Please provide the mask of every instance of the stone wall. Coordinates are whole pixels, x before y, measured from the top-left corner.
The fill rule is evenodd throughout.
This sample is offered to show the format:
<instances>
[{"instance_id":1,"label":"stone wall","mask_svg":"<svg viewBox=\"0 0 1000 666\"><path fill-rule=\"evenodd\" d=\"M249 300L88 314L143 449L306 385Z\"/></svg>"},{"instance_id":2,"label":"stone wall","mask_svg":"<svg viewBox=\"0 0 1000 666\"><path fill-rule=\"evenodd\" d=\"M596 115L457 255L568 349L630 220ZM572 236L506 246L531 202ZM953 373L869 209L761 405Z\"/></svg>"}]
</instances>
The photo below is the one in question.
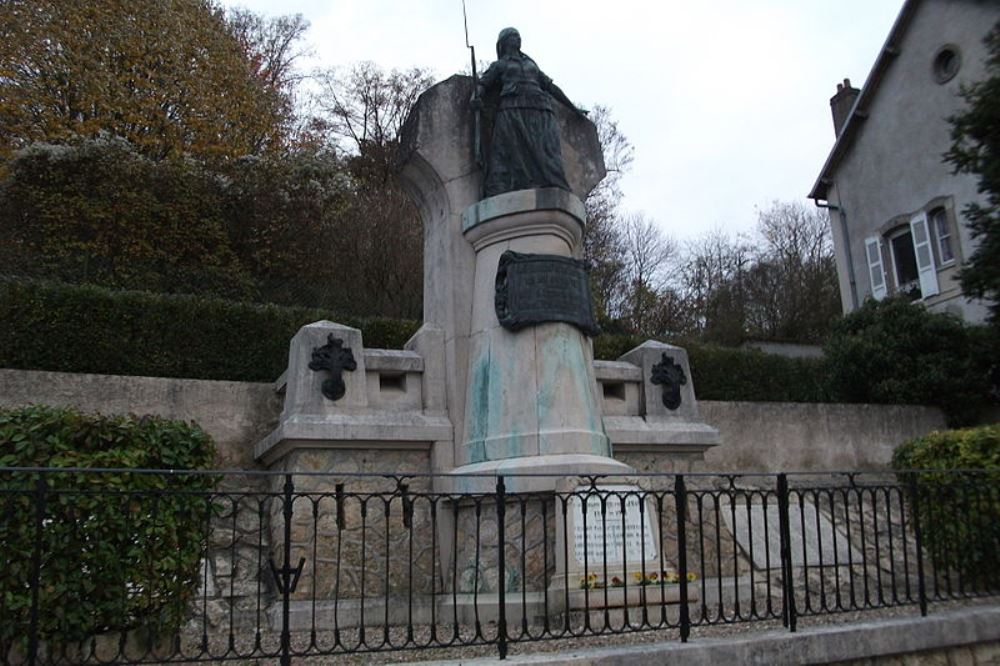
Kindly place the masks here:
<instances>
[{"instance_id":1,"label":"stone wall","mask_svg":"<svg viewBox=\"0 0 1000 666\"><path fill-rule=\"evenodd\" d=\"M14 407L37 403L58 406L73 406L85 411L96 411L108 414L150 414L187 421L194 420L213 437L217 446L216 468L253 469L257 467L253 457L253 445L276 426L282 407L282 396L278 395L271 384L221 381L86 374L0 369L0 407Z\"/></svg>"},{"instance_id":2,"label":"stone wall","mask_svg":"<svg viewBox=\"0 0 1000 666\"><path fill-rule=\"evenodd\" d=\"M699 401L702 418L721 432L722 444L708 451L700 468L709 471L823 471L885 468L889 464L894 448L909 439L946 427L942 412L935 407L895 405L733 402Z\"/></svg>"},{"instance_id":3,"label":"stone wall","mask_svg":"<svg viewBox=\"0 0 1000 666\"><path fill-rule=\"evenodd\" d=\"M944 417L937 408L914 406L699 401L703 420L720 430L723 443L706 453L703 464L695 459L617 447L615 457L644 471L736 470L743 471L767 471L855 469L885 468L894 447L910 438L945 427ZM76 406L84 410L111 413L148 413L197 422L217 441L217 467L251 469L258 468L252 457L254 444L276 427L283 403L271 384L62 373L0 369L0 408L37 403Z\"/></svg>"}]
</instances>

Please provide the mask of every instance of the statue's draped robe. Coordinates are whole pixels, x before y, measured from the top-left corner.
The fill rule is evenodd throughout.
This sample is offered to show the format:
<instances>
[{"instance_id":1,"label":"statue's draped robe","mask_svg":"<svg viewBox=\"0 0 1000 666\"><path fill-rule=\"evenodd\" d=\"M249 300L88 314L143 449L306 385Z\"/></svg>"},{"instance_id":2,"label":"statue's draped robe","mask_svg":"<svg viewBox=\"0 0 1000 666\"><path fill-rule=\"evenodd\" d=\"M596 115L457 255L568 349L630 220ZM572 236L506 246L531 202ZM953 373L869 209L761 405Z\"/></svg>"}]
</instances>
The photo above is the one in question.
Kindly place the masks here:
<instances>
[{"instance_id":1,"label":"statue's draped robe","mask_svg":"<svg viewBox=\"0 0 1000 666\"><path fill-rule=\"evenodd\" d=\"M522 54L505 56L491 64L481 77L480 83L487 91L500 87L499 100L495 117L485 184L485 196L491 196L505 192L524 189L554 187L569 190L563 167L558 127L548 91L551 81L530 58Z\"/></svg>"}]
</instances>

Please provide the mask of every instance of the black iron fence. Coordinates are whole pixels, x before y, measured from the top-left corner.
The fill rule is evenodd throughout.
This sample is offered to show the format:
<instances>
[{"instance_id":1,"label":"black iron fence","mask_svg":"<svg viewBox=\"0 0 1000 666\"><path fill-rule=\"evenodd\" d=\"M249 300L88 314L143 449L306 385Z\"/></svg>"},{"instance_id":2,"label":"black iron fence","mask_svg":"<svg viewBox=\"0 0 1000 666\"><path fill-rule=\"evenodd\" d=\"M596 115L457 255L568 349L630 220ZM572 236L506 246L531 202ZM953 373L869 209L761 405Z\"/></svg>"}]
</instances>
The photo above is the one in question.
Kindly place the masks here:
<instances>
[{"instance_id":1,"label":"black iron fence","mask_svg":"<svg viewBox=\"0 0 1000 666\"><path fill-rule=\"evenodd\" d=\"M908 605L926 614L929 603L1000 593L1000 487L997 473L968 472L636 475L632 477L457 477L414 474L299 474L0 468L0 657L3 663L151 663L263 659L291 663L297 657L480 645L494 646L502 658L513 643L667 629L686 641L693 626L778 619L793 632L800 617Z\"/></svg>"}]
</instances>

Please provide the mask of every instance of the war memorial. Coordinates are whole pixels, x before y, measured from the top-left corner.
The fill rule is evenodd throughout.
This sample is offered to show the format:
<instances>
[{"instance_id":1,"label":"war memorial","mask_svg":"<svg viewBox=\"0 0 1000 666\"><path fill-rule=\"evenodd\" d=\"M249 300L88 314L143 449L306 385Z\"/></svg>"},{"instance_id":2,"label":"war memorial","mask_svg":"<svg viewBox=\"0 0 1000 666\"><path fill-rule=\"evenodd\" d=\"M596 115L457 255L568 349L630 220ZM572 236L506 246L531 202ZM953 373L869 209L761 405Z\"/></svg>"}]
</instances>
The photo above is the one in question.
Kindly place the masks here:
<instances>
[{"instance_id":1,"label":"war memorial","mask_svg":"<svg viewBox=\"0 0 1000 666\"><path fill-rule=\"evenodd\" d=\"M374 450L399 456L421 442L431 443L427 471L435 474L428 489L436 493L493 493L499 477L514 498L532 498L521 519L526 532L525 572L508 571L507 587L522 576L538 606L554 610L579 596L585 561L601 559L606 531L614 578L622 579L646 561L659 572L656 529L644 508L640 517L636 468L613 451L630 450L643 460L644 471L670 471L719 443L718 432L700 421L684 349L649 341L614 362L594 363L590 338L597 333L581 251L586 218L582 200L605 174L595 127L521 50L518 31L507 28L497 40L497 59L477 81L456 75L422 94L404 128L405 159L401 174L421 212L425 230L424 325L402 352L364 349L360 332L323 321L304 327L292 342L281 424L257 447L257 455L274 469L291 472L345 470ZM448 600L468 611L472 593L498 593L496 558L476 556L476 545L488 547L491 541L462 539L453 545L453 534L470 537L485 515L495 522L496 502L458 503L443 509L436 522L444 565L462 596ZM556 491L571 494L581 489L592 495L588 529L580 498L557 508ZM602 497L617 511L602 531L598 506ZM292 546L308 550L321 535L312 534ZM523 499L513 499L503 508L516 514ZM628 500L624 513L609 496ZM554 556L567 547L573 554L569 560ZM324 388L331 381L339 384L336 393ZM582 481L600 475L600 484Z\"/></svg>"},{"instance_id":2,"label":"war memorial","mask_svg":"<svg viewBox=\"0 0 1000 666\"><path fill-rule=\"evenodd\" d=\"M38 608L33 609L26 654L0 654L8 663L145 663L240 660L297 663L298 658L432 648L478 648L504 659L513 646L526 653L537 640L561 639L575 649L585 638L661 630L665 639L688 641L693 628L767 621L794 637L800 618L902 607L927 616L929 603L996 593L996 572L970 572L967 554L983 547L979 542L929 543L919 524L927 506L950 512L996 496L996 489L972 478L963 489L932 490L888 473L705 473L698 463L729 444L701 416L687 353L679 347L649 340L613 361L594 361L592 338L598 331L581 252L587 221L583 200L606 174L596 127L522 49L520 33L509 27L498 34L495 61L478 77L454 75L423 92L404 125L399 175L420 212L424 231L423 325L401 350L367 349L360 330L324 320L302 327L290 342L287 369L274 386L283 404L276 427L253 448L258 470L222 482L204 498L204 548L184 630L164 640L124 629L56 650L38 637ZM790 663L820 663L819 651L842 661L949 646L942 634L963 631L968 643L997 641L995 607L892 632L865 628L827 638L773 638L771 647L732 647L697 658L744 661L766 653ZM39 557L33 573L36 589L45 572ZM650 651L640 661L667 659Z\"/></svg>"}]
</instances>

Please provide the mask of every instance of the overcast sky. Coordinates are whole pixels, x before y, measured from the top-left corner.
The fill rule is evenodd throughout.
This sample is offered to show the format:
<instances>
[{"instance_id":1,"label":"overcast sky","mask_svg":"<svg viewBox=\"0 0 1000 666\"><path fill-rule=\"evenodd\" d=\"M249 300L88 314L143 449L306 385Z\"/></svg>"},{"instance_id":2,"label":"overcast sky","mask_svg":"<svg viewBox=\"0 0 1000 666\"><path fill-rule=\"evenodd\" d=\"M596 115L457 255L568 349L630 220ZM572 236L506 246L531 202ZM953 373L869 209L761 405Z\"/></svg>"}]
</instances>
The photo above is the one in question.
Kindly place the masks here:
<instances>
[{"instance_id":1,"label":"overcast sky","mask_svg":"<svg viewBox=\"0 0 1000 666\"><path fill-rule=\"evenodd\" d=\"M480 60L493 60L497 32L508 25L520 29L524 48L576 103L590 109L595 103L607 106L635 148L635 163L623 182L626 210L644 211L675 239L690 239L718 227L735 234L754 228L757 207L767 207L773 199L805 201L834 139L828 101L844 77L861 87L904 0L602 0L466 0L469 36ZM226 5L241 6L268 15L301 13L312 25L306 37L315 54L305 66L340 66L367 59L387 68L430 67L440 81L468 66L469 59L464 37L461 0L224 0Z\"/></svg>"}]
</instances>

